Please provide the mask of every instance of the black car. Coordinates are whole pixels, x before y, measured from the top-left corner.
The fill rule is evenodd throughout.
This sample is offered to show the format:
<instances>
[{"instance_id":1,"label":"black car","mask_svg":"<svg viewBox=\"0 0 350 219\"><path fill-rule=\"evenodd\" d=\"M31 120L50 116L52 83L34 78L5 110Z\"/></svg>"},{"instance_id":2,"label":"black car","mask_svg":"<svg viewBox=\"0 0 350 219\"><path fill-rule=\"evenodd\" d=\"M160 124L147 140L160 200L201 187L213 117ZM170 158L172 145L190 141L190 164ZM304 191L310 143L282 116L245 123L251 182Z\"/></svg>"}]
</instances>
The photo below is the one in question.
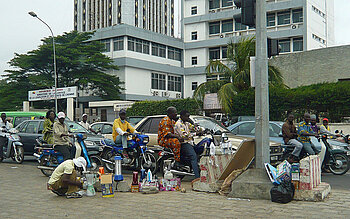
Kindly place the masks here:
<instances>
[{"instance_id":1,"label":"black car","mask_svg":"<svg viewBox=\"0 0 350 219\"><path fill-rule=\"evenodd\" d=\"M43 126L44 120L26 120L18 125L16 128L20 137L24 148L25 155L32 155L34 152L34 146L37 144L36 139L37 138L44 135L42 134L43 130ZM87 135L87 137L84 141L86 146L89 150L98 150L102 151L103 148L101 147L100 140L103 139L102 137L92 133L77 123L75 122L66 120L65 122L68 127L70 133L74 134L77 133L82 133Z\"/></svg>"}]
</instances>

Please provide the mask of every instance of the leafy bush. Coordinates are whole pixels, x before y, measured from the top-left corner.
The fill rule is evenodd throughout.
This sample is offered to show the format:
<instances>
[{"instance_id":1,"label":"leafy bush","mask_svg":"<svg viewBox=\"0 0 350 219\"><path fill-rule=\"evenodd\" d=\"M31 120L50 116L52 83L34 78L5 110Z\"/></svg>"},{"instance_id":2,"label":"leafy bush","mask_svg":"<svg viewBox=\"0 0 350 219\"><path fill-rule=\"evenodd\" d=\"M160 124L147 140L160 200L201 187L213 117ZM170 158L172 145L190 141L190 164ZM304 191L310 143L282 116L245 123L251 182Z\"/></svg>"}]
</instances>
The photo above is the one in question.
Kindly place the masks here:
<instances>
[{"instance_id":1,"label":"leafy bush","mask_svg":"<svg viewBox=\"0 0 350 219\"><path fill-rule=\"evenodd\" d=\"M166 114L166 111L168 107L172 106L176 107L178 112L180 112L183 110L187 110L193 115L198 114L202 105L202 103L190 98L185 99L168 100L160 101L143 101L137 102L130 108L127 111L128 116L148 116L153 115Z\"/></svg>"}]
</instances>

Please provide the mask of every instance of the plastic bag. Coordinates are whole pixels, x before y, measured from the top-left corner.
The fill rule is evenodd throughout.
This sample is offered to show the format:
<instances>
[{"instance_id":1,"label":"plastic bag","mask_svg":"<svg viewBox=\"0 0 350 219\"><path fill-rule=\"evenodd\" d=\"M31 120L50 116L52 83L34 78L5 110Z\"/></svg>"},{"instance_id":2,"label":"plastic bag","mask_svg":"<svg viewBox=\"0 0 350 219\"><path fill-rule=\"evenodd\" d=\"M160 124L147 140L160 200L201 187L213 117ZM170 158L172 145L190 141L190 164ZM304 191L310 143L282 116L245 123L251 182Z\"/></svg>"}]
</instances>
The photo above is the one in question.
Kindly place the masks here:
<instances>
[{"instance_id":1,"label":"plastic bag","mask_svg":"<svg viewBox=\"0 0 350 219\"><path fill-rule=\"evenodd\" d=\"M292 181L284 181L279 185L277 185L271 188L270 193L272 202L283 203L283 204L288 203L293 199L295 190L294 185L290 182Z\"/></svg>"}]
</instances>

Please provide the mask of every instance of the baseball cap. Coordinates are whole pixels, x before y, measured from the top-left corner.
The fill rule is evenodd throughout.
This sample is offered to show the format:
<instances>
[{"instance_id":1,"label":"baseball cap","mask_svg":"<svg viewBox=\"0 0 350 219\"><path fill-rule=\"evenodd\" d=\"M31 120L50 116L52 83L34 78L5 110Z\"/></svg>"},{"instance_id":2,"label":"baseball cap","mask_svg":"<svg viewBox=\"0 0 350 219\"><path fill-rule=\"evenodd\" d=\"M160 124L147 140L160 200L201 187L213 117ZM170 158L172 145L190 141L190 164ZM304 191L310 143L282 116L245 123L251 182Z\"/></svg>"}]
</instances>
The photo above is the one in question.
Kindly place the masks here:
<instances>
[{"instance_id":1,"label":"baseball cap","mask_svg":"<svg viewBox=\"0 0 350 219\"><path fill-rule=\"evenodd\" d=\"M85 116L89 116L87 114L83 114L82 117L83 118Z\"/></svg>"},{"instance_id":2,"label":"baseball cap","mask_svg":"<svg viewBox=\"0 0 350 219\"><path fill-rule=\"evenodd\" d=\"M323 121L328 121L326 122L330 121L326 118L324 118Z\"/></svg>"},{"instance_id":3,"label":"baseball cap","mask_svg":"<svg viewBox=\"0 0 350 219\"><path fill-rule=\"evenodd\" d=\"M316 119L316 115L315 114L311 114L313 115L310 115L310 119Z\"/></svg>"},{"instance_id":4,"label":"baseball cap","mask_svg":"<svg viewBox=\"0 0 350 219\"><path fill-rule=\"evenodd\" d=\"M64 118L65 118L65 113L63 112L59 112L57 116L59 118L57 119Z\"/></svg>"},{"instance_id":5,"label":"baseball cap","mask_svg":"<svg viewBox=\"0 0 350 219\"><path fill-rule=\"evenodd\" d=\"M84 171L86 171L86 167L87 163L85 159L82 157L77 157L79 158L75 158L74 157L73 162L75 165L75 166L80 167L82 167Z\"/></svg>"}]
</instances>

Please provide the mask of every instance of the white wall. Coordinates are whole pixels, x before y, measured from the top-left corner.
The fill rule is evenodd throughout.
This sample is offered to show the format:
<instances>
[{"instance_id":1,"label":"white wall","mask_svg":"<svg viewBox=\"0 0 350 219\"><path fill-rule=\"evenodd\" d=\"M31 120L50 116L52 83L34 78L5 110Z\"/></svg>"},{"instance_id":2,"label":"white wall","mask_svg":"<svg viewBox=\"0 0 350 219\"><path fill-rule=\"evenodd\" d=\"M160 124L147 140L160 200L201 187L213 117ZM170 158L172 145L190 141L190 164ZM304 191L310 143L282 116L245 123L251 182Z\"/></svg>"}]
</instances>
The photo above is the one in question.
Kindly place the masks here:
<instances>
[{"instance_id":1,"label":"white wall","mask_svg":"<svg viewBox=\"0 0 350 219\"><path fill-rule=\"evenodd\" d=\"M208 13L206 3L210 1L206 0L184 0L184 17L197 16L195 15L191 15L191 9L193 6L197 6L197 15L202 15Z\"/></svg>"},{"instance_id":2,"label":"white wall","mask_svg":"<svg viewBox=\"0 0 350 219\"><path fill-rule=\"evenodd\" d=\"M186 68L191 67L206 66L208 63L209 57L207 48L201 48L197 49L185 50L184 67ZM193 56L197 56L197 65L192 65L192 58Z\"/></svg>"},{"instance_id":3,"label":"white wall","mask_svg":"<svg viewBox=\"0 0 350 219\"><path fill-rule=\"evenodd\" d=\"M206 75L204 74L200 74L202 75L193 75L185 76L185 89L184 98L191 97L193 96L192 83L193 82L197 82L198 84L198 86L202 83L206 82Z\"/></svg>"},{"instance_id":4,"label":"white wall","mask_svg":"<svg viewBox=\"0 0 350 219\"><path fill-rule=\"evenodd\" d=\"M206 40L208 37L208 26L206 22L200 22L202 23L197 23L185 25L185 30L184 41L187 42L194 42L202 40ZM193 31L197 31L197 40L191 40L191 35Z\"/></svg>"},{"instance_id":5,"label":"white wall","mask_svg":"<svg viewBox=\"0 0 350 219\"><path fill-rule=\"evenodd\" d=\"M307 27L307 50L317 49L326 47L326 44L321 43L313 38L312 35L314 34L321 38L325 40L327 39L326 34L326 19L321 16L312 9L312 5L324 13L326 13L325 4L325 0L308 0L307 3L307 19L306 23Z\"/></svg>"},{"instance_id":6,"label":"white wall","mask_svg":"<svg viewBox=\"0 0 350 219\"><path fill-rule=\"evenodd\" d=\"M124 92L127 94L147 95L151 96L150 88L151 90L151 72L148 70L141 69L130 67L126 67L125 70L125 81L124 79L126 91Z\"/></svg>"}]
</instances>

